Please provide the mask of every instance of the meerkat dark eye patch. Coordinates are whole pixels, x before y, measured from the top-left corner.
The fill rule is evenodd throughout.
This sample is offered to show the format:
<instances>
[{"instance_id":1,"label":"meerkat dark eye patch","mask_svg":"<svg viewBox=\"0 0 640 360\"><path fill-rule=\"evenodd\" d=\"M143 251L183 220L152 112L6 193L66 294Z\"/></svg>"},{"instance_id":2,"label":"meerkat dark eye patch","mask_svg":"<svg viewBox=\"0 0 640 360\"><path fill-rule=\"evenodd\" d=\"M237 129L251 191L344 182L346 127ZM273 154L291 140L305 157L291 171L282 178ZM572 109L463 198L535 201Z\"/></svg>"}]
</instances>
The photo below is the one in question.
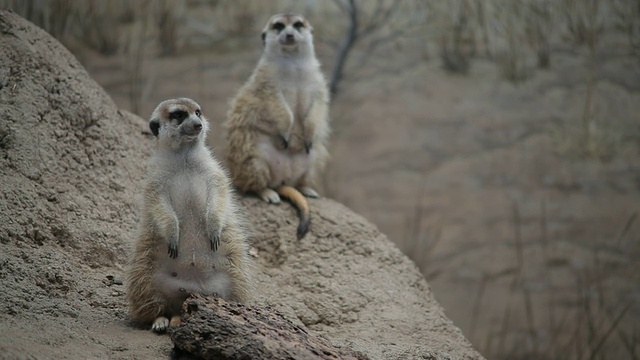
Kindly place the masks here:
<instances>
[{"instance_id":1,"label":"meerkat dark eye patch","mask_svg":"<svg viewBox=\"0 0 640 360\"><path fill-rule=\"evenodd\" d=\"M200 109L196 109L195 111L195 115L198 117L201 117L202 114Z\"/></svg>"},{"instance_id":2,"label":"meerkat dark eye patch","mask_svg":"<svg viewBox=\"0 0 640 360\"><path fill-rule=\"evenodd\" d=\"M169 115L169 117L170 119L178 121L178 123L182 123L188 116L188 114L186 111L182 110L173 110Z\"/></svg>"},{"instance_id":3,"label":"meerkat dark eye patch","mask_svg":"<svg viewBox=\"0 0 640 360\"><path fill-rule=\"evenodd\" d=\"M273 24L273 29L277 30L278 32L283 30L285 27L285 25L284 24L280 22L275 22L277 23Z\"/></svg>"},{"instance_id":4,"label":"meerkat dark eye patch","mask_svg":"<svg viewBox=\"0 0 640 360\"><path fill-rule=\"evenodd\" d=\"M149 127L153 135L157 137L159 133L159 131L160 123L158 119L152 119L149 123Z\"/></svg>"},{"instance_id":5,"label":"meerkat dark eye patch","mask_svg":"<svg viewBox=\"0 0 640 360\"><path fill-rule=\"evenodd\" d=\"M300 29L304 28L304 23L300 21L298 21L293 24L293 26L294 28L299 31Z\"/></svg>"}]
</instances>

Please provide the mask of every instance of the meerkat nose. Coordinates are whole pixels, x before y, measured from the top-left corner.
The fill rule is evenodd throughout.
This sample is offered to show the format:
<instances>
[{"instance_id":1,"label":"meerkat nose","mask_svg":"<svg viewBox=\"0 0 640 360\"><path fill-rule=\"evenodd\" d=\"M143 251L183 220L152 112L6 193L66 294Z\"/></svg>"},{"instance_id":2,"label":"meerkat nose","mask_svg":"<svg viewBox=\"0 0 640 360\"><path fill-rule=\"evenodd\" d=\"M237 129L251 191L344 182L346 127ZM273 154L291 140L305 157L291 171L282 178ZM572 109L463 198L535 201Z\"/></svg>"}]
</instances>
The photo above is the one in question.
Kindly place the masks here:
<instances>
[{"instance_id":1,"label":"meerkat nose","mask_svg":"<svg viewBox=\"0 0 640 360\"><path fill-rule=\"evenodd\" d=\"M202 124L196 124L195 123L194 128L196 131L200 131L202 128Z\"/></svg>"},{"instance_id":2,"label":"meerkat nose","mask_svg":"<svg viewBox=\"0 0 640 360\"><path fill-rule=\"evenodd\" d=\"M286 37L287 40L292 40L294 38L293 34L287 34Z\"/></svg>"}]
</instances>

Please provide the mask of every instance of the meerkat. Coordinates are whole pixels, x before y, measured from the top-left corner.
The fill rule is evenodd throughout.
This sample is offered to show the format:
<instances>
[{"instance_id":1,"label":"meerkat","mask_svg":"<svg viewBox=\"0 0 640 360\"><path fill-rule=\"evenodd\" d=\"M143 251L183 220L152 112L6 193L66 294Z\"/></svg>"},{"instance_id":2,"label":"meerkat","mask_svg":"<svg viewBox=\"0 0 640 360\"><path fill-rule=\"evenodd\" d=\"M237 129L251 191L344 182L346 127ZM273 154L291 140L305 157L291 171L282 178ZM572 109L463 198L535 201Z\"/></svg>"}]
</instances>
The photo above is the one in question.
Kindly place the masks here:
<instances>
[{"instance_id":1,"label":"meerkat","mask_svg":"<svg viewBox=\"0 0 640 360\"><path fill-rule=\"evenodd\" d=\"M197 102L187 98L165 100L153 111L149 123L150 130L157 138L157 147L152 157L144 188L140 217L134 249L127 272L127 295L132 321L144 324L151 324L153 332L161 332L180 323L180 314L183 301L193 292L207 295L216 294L228 300L243 302L248 299L250 290L250 265L247 236L238 209L229 177L205 145L205 139L209 126Z\"/></svg>"},{"instance_id":2,"label":"meerkat","mask_svg":"<svg viewBox=\"0 0 640 360\"><path fill-rule=\"evenodd\" d=\"M310 222L308 205L305 197L319 197L313 184L328 160L327 143L330 131L328 122L329 96L327 85L314 51L312 27L302 15L279 14L271 17L262 31L263 53L251 76L232 101L227 117L228 166L235 186L242 192L253 192L268 203L280 203L280 195L289 199L297 207L300 218L297 230L297 237L302 239L308 231Z\"/></svg>"}]
</instances>

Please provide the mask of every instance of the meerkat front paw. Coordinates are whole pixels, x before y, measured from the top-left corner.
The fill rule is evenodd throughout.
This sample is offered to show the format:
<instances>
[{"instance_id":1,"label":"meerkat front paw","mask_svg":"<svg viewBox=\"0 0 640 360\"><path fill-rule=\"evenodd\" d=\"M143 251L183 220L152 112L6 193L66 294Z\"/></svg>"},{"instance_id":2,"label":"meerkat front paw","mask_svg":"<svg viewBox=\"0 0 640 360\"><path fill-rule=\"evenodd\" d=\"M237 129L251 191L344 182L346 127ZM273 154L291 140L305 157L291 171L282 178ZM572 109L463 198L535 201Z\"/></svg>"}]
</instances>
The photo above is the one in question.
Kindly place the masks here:
<instances>
[{"instance_id":1,"label":"meerkat front paw","mask_svg":"<svg viewBox=\"0 0 640 360\"><path fill-rule=\"evenodd\" d=\"M168 244L168 253L170 257L174 259L177 258L178 254L178 243L177 239L173 239L175 240L170 240Z\"/></svg>"},{"instance_id":2,"label":"meerkat front paw","mask_svg":"<svg viewBox=\"0 0 640 360\"><path fill-rule=\"evenodd\" d=\"M169 319L165 317L161 316L156 318L152 325L152 330L155 332L160 333L165 332L169 325Z\"/></svg>"},{"instance_id":3,"label":"meerkat front paw","mask_svg":"<svg viewBox=\"0 0 640 360\"><path fill-rule=\"evenodd\" d=\"M289 143L288 136L283 135L279 135L279 142L280 142L279 146L283 149L288 149L289 145Z\"/></svg>"},{"instance_id":4,"label":"meerkat front paw","mask_svg":"<svg viewBox=\"0 0 640 360\"><path fill-rule=\"evenodd\" d=\"M309 187L302 187L299 189L301 193L307 197L314 198L319 198L320 196L315 190Z\"/></svg>"},{"instance_id":5,"label":"meerkat front paw","mask_svg":"<svg viewBox=\"0 0 640 360\"><path fill-rule=\"evenodd\" d=\"M215 252L216 252L220 244L221 230L222 229L220 229L213 231L213 234L211 235L209 241L210 239L211 250Z\"/></svg>"},{"instance_id":6,"label":"meerkat front paw","mask_svg":"<svg viewBox=\"0 0 640 360\"><path fill-rule=\"evenodd\" d=\"M276 204L280 203L280 198L279 194L275 191L269 188L264 188L259 194L262 199L266 202L274 204Z\"/></svg>"},{"instance_id":7,"label":"meerkat front paw","mask_svg":"<svg viewBox=\"0 0 640 360\"><path fill-rule=\"evenodd\" d=\"M207 236L209 240L211 249L214 252L216 252L219 246L223 227L221 221L220 216L213 207L207 210L207 219L209 219L207 226Z\"/></svg>"}]
</instances>

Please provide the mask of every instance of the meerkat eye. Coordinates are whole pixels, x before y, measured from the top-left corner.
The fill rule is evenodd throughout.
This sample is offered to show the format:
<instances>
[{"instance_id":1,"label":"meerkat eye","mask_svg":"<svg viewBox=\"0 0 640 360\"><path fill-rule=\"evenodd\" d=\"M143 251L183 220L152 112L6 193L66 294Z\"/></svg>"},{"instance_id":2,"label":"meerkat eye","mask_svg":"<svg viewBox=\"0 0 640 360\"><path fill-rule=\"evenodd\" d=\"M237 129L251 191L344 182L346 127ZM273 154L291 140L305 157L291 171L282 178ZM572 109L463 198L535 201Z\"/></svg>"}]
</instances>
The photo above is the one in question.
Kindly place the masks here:
<instances>
[{"instance_id":1,"label":"meerkat eye","mask_svg":"<svg viewBox=\"0 0 640 360\"><path fill-rule=\"evenodd\" d=\"M284 24L280 22L276 22L273 26L273 30L274 29L278 31L282 31L285 27L285 25Z\"/></svg>"},{"instance_id":2,"label":"meerkat eye","mask_svg":"<svg viewBox=\"0 0 640 360\"><path fill-rule=\"evenodd\" d=\"M188 116L188 114L186 111L182 110L175 110L169 114L170 119L178 121L178 123L182 123Z\"/></svg>"},{"instance_id":3,"label":"meerkat eye","mask_svg":"<svg viewBox=\"0 0 640 360\"><path fill-rule=\"evenodd\" d=\"M300 21L298 21L294 23L293 26L296 30L300 31L301 28L304 28L304 23Z\"/></svg>"},{"instance_id":4,"label":"meerkat eye","mask_svg":"<svg viewBox=\"0 0 640 360\"><path fill-rule=\"evenodd\" d=\"M200 109L196 109L195 112L195 114L197 117L201 117L201 111Z\"/></svg>"}]
</instances>

